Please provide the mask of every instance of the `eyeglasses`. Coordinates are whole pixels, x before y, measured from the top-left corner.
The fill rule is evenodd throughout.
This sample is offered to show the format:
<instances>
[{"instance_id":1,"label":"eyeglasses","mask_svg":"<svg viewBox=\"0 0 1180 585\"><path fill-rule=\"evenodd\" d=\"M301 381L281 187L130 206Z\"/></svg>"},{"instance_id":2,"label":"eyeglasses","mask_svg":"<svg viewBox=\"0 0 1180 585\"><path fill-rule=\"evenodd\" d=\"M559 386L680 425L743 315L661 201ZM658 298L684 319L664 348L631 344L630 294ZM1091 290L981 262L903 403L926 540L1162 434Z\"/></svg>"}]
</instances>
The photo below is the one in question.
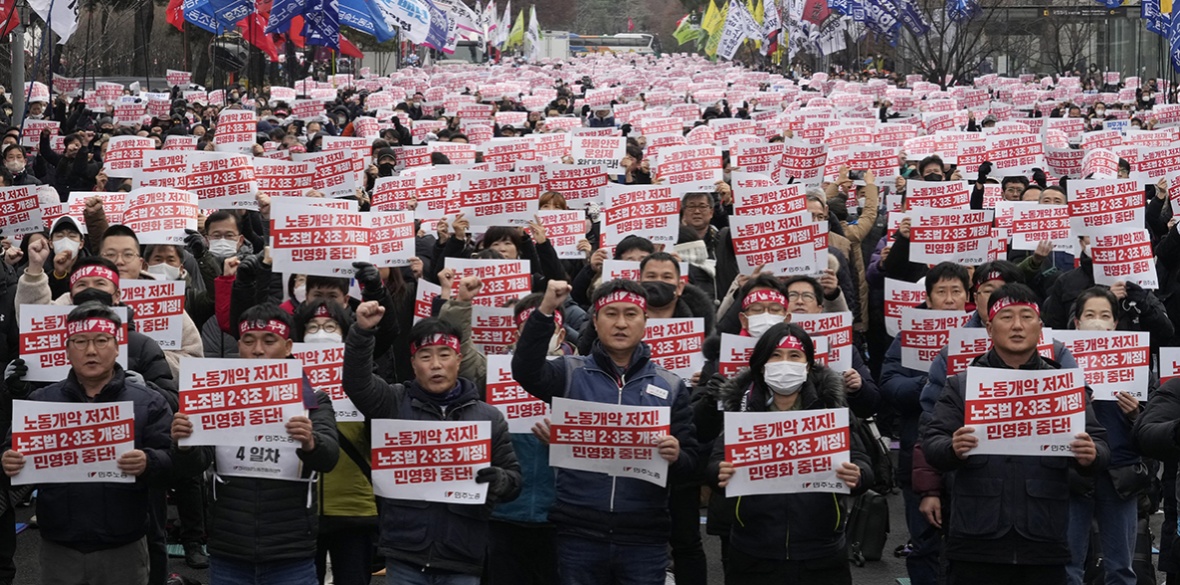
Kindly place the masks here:
<instances>
[{"instance_id":1,"label":"eyeglasses","mask_svg":"<svg viewBox=\"0 0 1180 585\"><path fill-rule=\"evenodd\" d=\"M684 206L686 210L699 211L710 210L712 206L704 204L695 204L691 205Z\"/></svg>"},{"instance_id":2,"label":"eyeglasses","mask_svg":"<svg viewBox=\"0 0 1180 585\"><path fill-rule=\"evenodd\" d=\"M758 305L752 305L745 310L745 312L748 316L753 315L759 315L767 313L774 315L786 315L786 310L782 305L776 304L772 304L767 307L765 307Z\"/></svg>"},{"instance_id":3,"label":"eyeglasses","mask_svg":"<svg viewBox=\"0 0 1180 585\"><path fill-rule=\"evenodd\" d=\"M239 234L235 232L212 232L207 235L210 240L217 240L221 239L232 240L236 240L239 236Z\"/></svg>"},{"instance_id":4,"label":"eyeglasses","mask_svg":"<svg viewBox=\"0 0 1180 585\"><path fill-rule=\"evenodd\" d=\"M107 335L103 335L92 338L84 338L72 337L67 340L68 345L75 349L84 349L93 344L96 349L105 349L112 345L115 341L114 337Z\"/></svg>"},{"instance_id":5,"label":"eyeglasses","mask_svg":"<svg viewBox=\"0 0 1180 585\"><path fill-rule=\"evenodd\" d=\"M333 321L322 324L308 323L304 331L309 334L313 334L322 331L330 333L335 333L340 331L339 325Z\"/></svg>"},{"instance_id":6,"label":"eyeglasses","mask_svg":"<svg viewBox=\"0 0 1180 585\"><path fill-rule=\"evenodd\" d=\"M808 301L816 301L817 299L816 295L811 292L801 292L795 291L793 292L787 292L787 298L791 301L801 300Z\"/></svg>"},{"instance_id":7,"label":"eyeglasses","mask_svg":"<svg viewBox=\"0 0 1180 585\"><path fill-rule=\"evenodd\" d=\"M139 254L129 250L121 253L111 251L103 253L102 257L113 262L121 259L125 261L131 261L139 257Z\"/></svg>"}]
</instances>

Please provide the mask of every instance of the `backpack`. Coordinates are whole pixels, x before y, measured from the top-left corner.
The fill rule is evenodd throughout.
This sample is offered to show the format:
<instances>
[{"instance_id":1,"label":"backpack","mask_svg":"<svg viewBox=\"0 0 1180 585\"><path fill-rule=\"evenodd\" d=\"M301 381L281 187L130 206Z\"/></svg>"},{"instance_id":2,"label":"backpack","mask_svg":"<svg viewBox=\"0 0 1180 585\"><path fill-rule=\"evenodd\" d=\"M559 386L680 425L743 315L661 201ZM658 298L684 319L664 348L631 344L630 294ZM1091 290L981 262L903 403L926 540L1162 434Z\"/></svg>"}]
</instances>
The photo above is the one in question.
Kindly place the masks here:
<instances>
[{"instance_id":1,"label":"backpack","mask_svg":"<svg viewBox=\"0 0 1180 585\"><path fill-rule=\"evenodd\" d=\"M889 439L882 436L877 426L875 418L856 419L849 432L856 433L864 447L870 460L874 476L874 483L868 487L879 494L889 494L896 487L895 466L891 456Z\"/></svg>"}]
</instances>

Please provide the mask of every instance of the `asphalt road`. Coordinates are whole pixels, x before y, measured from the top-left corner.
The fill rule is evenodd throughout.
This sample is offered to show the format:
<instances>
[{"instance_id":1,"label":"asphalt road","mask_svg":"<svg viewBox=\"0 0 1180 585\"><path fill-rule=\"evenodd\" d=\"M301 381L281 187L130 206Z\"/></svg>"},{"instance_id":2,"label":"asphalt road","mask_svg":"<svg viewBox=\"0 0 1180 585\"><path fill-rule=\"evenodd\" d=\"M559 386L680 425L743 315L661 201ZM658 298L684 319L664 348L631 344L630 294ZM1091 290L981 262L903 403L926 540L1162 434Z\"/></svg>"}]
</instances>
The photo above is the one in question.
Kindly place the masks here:
<instances>
[{"instance_id":1,"label":"asphalt road","mask_svg":"<svg viewBox=\"0 0 1180 585\"><path fill-rule=\"evenodd\" d=\"M897 546L906 542L907 536L905 529L902 500L899 494L892 494L889 499L891 532L882 561L869 563L864 567L852 567L853 582L857 585L898 585L906 576L904 560L894 557L892 553ZM38 557L40 543L39 532L35 529L29 529L19 535L16 559L18 574L15 583L19 585L37 585L40 581L40 565ZM719 545L716 537L706 535L704 540L709 567L709 585L723 585L724 581L721 567ZM207 584L209 575L206 570L199 571L187 568L182 559L175 558L170 560L170 570ZM35 511L35 507L18 508L18 522L25 522ZM1157 535L1157 543L1162 514L1156 514L1152 520L1153 533ZM384 585L380 577L373 579L374 585ZM1158 583L1163 584L1164 575L1158 574Z\"/></svg>"}]
</instances>

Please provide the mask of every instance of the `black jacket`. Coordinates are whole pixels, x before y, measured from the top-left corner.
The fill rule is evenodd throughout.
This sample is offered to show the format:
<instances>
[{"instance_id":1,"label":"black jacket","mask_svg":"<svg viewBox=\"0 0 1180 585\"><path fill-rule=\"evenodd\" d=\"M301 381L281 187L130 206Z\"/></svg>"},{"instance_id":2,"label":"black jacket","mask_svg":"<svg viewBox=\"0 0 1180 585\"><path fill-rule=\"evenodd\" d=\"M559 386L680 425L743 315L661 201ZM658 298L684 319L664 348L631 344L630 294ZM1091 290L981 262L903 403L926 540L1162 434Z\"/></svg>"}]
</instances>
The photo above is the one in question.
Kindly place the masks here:
<instances>
[{"instance_id":1,"label":"black jacket","mask_svg":"<svg viewBox=\"0 0 1180 585\"><path fill-rule=\"evenodd\" d=\"M172 471L173 462L170 453L172 412L159 393L144 386L127 381L122 368L116 363L114 377L91 402L72 371L66 379L31 392L29 400L49 402L86 403L132 402L135 416L134 432L136 449L142 450L147 456L147 470L133 483L71 483L39 485L37 511L39 528L44 539L85 553L118 547L137 541L149 532L149 488L165 485Z\"/></svg>"},{"instance_id":2,"label":"black jacket","mask_svg":"<svg viewBox=\"0 0 1180 585\"><path fill-rule=\"evenodd\" d=\"M208 547L210 554L249 563L257 563L315 558L318 532L318 507L314 497L315 491L307 482L252 478L214 476L212 490L213 498L209 508ZM327 472L334 468L339 458L339 449L334 411L329 397L325 393L314 391L315 407L308 409L308 417L312 420L315 448L311 451L295 450L303 465L303 478L310 478L312 472ZM215 447L195 447L183 450L174 446L173 453L179 475L196 475L215 463ZM312 391L306 376L303 381L305 396Z\"/></svg>"},{"instance_id":3,"label":"black jacket","mask_svg":"<svg viewBox=\"0 0 1180 585\"><path fill-rule=\"evenodd\" d=\"M1089 467L1079 467L1071 457L1053 456L1037 457L1025 456L971 455L965 460L957 458L952 447L952 434L963 426L966 376L965 371L950 378L935 407L922 439L923 451L929 463L945 474L946 490L950 498L950 511L944 517L947 558L953 560L1024 565L1066 564L1071 559L1067 535L1069 516L1069 475L1071 466L1084 476L1106 469L1110 457L1105 431L1099 424L1087 399L1085 430L1094 441L1097 457ZM992 349L973 361L971 365L988 368L1010 369ZM1035 353L1021 370L1060 369L1060 365Z\"/></svg>"},{"instance_id":4,"label":"black jacket","mask_svg":"<svg viewBox=\"0 0 1180 585\"><path fill-rule=\"evenodd\" d=\"M515 500L521 489L521 469L514 451L506 420L497 409L479 400L478 391L471 381L459 377L461 394L456 403L445 413L436 405L414 396L422 391L414 383L391 385L372 373L375 336L373 331L354 325L348 333L343 368L342 388L365 418L441 421L492 421L492 465L508 472L509 484L501 493L489 492L485 505L452 504L414 500L398 500L379 497L380 523L379 549L387 557L420 566L473 575L481 575L488 545L488 523L494 503Z\"/></svg>"},{"instance_id":5,"label":"black jacket","mask_svg":"<svg viewBox=\"0 0 1180 585\"><path fill-rule=\"evenodd\" d=\"M845 555L845 529L849 511L848 496L834 493L784 494L741 496L726 500L732 507L734 518L729 535L730 545L751 556L775 560L808 560ZM801 389L798 399L804 410L846 408L842 380L838 374L823 366L818 366ZM767 394L753 386L750 370L744 370L723 387L718 398L726 412L767 412ZM861 478L852 495L864 492L874 483L872 465L857 432L851 434L851 461L861 469ZM720 463L725 455L724 440L715 443L707 474L715 485ZM821 380L818 387L813 380Z\"/></svg>"},{"instance_id":6,"label":"black jacket","mask_svg":"<svg viewBox=\"0 0 1180 585\"><path fill-rule=\"evenodd\" d=\"M716 309L712 299L702 290L694 285L686 284L674 308L673 318L703 318L706 339L714 333L716 318ZM579 334L577 348L580 355L589 355L598 339L597 331L592 320L588 320Z\"/></svg>"},{"instance_id":7,"label":"black jacket","mask_svg":"<svg viewBox=\"0 0 1180 585\"><path fill-rule=\"evenodd\" d=\"M1120 302L1122 309L1117 329L1121 331L1143 331L1151 333L1152 348L1170 345L1175 333L1175 328L1159 298L1154 294L1133 283L1126 283L1127 295ZM1078 268L1062 273L1050 287L1042 304L1042 314L1045 325L1057 329L1072 328L1072 309L1077 297L1085 290L1095 286L1092 261L1088 255L1083 255Z\"/></svg>"}]
</instances>

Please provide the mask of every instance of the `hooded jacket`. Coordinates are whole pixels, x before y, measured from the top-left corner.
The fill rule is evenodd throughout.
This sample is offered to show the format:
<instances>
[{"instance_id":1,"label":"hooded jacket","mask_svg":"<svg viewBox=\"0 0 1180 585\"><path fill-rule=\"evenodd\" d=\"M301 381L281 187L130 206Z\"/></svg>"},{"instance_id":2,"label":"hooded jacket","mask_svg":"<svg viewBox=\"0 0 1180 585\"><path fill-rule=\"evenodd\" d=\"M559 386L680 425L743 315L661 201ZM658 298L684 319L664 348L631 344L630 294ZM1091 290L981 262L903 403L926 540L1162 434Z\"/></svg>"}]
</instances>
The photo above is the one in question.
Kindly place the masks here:
<instances>
[{"instance_id":1,"label":"hooded jacket","mask_svg":"<svg viewBox=\"0 0 1180 585\"><path fill-rule=\"evenodd\" d=\"M833 493L801 493L742 496L727 499L726 504L732 505L733 521L729 535L730 545L751 556L774 560L806 560L828 558L846 554L845 531L849 509L849 496ZM842 382L838 374L823 366L816 366L799 392L797 400L803 410L846 408ZM717 399L726 412L768 412L766 390L755 387L751 372L747 368L723 386ZM860 468L861 477L857 487L851 490L852 495L860 494L874 483L871 463L857 433L851 433L851 461ZM708 469L708 476L714 484L725 453L723 441L717 441L714 447Z\"/></svg>"}]
</instances>

